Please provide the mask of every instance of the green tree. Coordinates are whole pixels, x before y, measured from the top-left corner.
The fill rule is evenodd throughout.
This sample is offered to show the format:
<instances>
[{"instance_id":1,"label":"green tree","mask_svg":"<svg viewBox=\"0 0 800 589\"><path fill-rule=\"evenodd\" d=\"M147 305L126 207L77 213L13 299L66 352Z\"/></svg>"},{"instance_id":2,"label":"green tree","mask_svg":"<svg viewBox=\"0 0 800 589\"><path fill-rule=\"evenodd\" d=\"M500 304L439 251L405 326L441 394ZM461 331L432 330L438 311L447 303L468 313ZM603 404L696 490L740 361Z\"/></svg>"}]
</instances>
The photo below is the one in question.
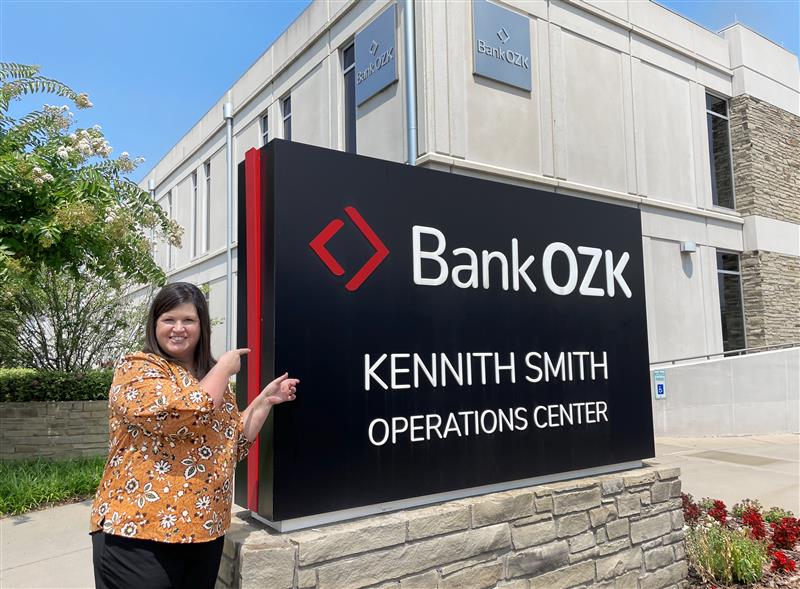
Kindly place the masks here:
<instances>
[{"instance_id":1,"label":"green tree","mask_svg":"<svg viewBox=\"0 0 800 589\"><path fill-rule=\"evenodd\" d=\"M152 289L135 301L126 295L126 285L118 287L96 277L43 269L38 275L37 282L13 293L0 308L0 366L10 367L21 366L46 370L81 371L108 365L123 353L142 348L144 318Z\"/></svg>"},{"instance_id":2,"label":"green tree","mask_svg":"<svg viewBox=\"0 0 800 589\"><path fill-rule=\"evenodd\" d=\"M111 158L112 149L99 126L78 129L68 106L46 106L19 118L12 117L8 109L13 101L25 95L39 93L55 95L68 99L80 110L92 107L87 94L76 92L63 83L39 75L39 66L0 63L0 285L3 297L11 296L13 289L36 281L42 268L98 277L116 286L126 282L162 284L166 275L152 258L152 240L157 238L179 246L182 230L149 195L126 176L143 160L131 158L125 151L117 158Z\"/></svg>"}]
</instances>

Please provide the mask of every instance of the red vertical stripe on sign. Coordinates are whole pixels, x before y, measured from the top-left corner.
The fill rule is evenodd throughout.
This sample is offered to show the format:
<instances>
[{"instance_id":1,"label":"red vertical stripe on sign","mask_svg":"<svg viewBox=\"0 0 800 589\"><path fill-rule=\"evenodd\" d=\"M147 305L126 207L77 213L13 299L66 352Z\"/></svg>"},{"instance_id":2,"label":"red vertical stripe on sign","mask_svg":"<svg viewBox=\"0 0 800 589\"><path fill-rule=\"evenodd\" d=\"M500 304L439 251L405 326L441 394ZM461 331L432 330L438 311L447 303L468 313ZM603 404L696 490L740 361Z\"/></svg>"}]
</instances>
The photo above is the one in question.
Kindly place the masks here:
<instances>
[{"instance_id":1,"label":"red vertical stripe on sign","mask_svg":"<svg viewBox=\"0 0 800 589\"><path fill-rule=\"evenodd\" d=\"M248 360L247 398L249 404L259 395L262 376L261 372L262 340L261 328L263 259L262 254L262 179L261 154L260 150L253 148L245 153L246 191L245 203L246 207L246 261L247 283L247 347L251 349ZM254 512L258 512L259 452L259 438L257 438L250 450L247 460L247 508Z\"/></svg>"}]
</instances>

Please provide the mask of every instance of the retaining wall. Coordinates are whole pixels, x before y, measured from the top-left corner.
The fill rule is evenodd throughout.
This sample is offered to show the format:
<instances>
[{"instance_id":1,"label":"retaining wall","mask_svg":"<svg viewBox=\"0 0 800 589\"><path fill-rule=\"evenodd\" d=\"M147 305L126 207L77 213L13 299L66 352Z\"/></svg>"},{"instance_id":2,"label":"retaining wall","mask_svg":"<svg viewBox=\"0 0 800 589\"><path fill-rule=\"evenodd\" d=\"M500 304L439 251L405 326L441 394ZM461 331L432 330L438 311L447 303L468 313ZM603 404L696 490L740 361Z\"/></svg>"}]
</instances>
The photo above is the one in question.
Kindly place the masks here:
<instances>
[{"instance_id":1,"label":"retaining wall","mask_svg":"<svg viewBox=\"0 0 800 589\"><path fill-rule=\"evenodd\" d=\"M632 589L683 588L687 572L678 468L657 467L514 490L282 534L245 517L234 517L227 539L216 588L325 589L354 589L366 587L385 589L475 589L495 587L506 589L562 589L585 586Z\"/></svg>"},{"instance_id":2,"label":"retaining wall","mask_svg":"<svg viewBox=\"0 0 800 589\"><path fill-rule=\"evenodd\" d=\"M655 436L710 436L794 433L800 432L800 348L795 348L717 359L697 363L672 366L654 365L653 369L664 369L666 378L666 399L652 399ZM651 387L654 386L651 369Z\"/></svg>"},{"instance_id":3,"label":"retaining wall","mask_svg":"<svg viewBox=\"0 0 800 589\"><path fill-rule=\"evenodd\" d=\"M53 458L67 458L106 455L108 451L108 400L92 401L0 403L0 460L40 457Z\"/></svg>"}]
</instances>

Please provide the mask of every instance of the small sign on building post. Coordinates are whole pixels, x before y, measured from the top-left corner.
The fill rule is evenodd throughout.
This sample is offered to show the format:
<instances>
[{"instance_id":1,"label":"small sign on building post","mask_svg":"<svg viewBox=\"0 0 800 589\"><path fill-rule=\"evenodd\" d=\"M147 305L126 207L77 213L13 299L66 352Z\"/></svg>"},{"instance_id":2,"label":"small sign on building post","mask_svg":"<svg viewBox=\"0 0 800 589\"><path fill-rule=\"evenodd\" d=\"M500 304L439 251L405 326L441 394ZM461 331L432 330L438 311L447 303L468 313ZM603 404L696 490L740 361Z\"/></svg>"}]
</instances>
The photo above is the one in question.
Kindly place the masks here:
<instances>
[{"instance_id":1,"label":"small sign on building post","mask_svg":"<svg viewBox=\"0 0 800 589\"><path fill-rule=\"evenodd\" d=\"M654 382L655 398L658 399L666 399L666 375L665 370L655 370L653 373Z\"/></svg>"}]
</instances>

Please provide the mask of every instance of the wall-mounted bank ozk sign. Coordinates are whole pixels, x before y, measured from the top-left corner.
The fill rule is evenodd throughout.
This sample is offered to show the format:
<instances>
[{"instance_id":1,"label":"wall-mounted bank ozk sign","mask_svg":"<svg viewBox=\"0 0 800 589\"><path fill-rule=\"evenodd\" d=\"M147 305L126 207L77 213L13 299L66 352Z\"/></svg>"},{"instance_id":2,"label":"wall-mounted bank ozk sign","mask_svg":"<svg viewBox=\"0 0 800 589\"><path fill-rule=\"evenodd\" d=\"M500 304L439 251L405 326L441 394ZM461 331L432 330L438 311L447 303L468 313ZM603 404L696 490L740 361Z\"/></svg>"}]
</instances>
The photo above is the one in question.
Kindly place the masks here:
<instances>
[{"instance_id":1,"label":"wall-mounted bank ozk sign","mask_svg":"<svg viewBox=\"0 0 800 589\"><path fill-rule=\"evenodd\" d=\"M473 0L473 73L528 91L532 89L531 76L530 19L485 0Z\"/></svg>"},{"instance_id":2,"label":"wall-mounted bank ozk sign","mask_svg":"<svg viewBox=\"0 0 800 589\"><path fill-rule=\"evenodd\" d=\"M541 477L626 466L653 454L640 215L635 209L414 167L278 140L251 152L240 167L239 272L239 346L253 349L239 378L238 394L254 396L274 375L288 371L302 380L302 394L295 403L276 407L260 440L237 476L237 501L283 529L377 510L468 494L478 489L526 484Z\"/></svg>"},{"instance_id":3,"label":"wall-mounted bank ozk sign","mask_svg":"<svg viewBox=\"0 0 800 589\"><path fill-rule=\"evenodd\" d=\"M397 80L396 45L396 11L395 6L391 5L365 28L357 33L355 37L355 84L356 102L358 106Z\"/></svg>"}]
</instances>

